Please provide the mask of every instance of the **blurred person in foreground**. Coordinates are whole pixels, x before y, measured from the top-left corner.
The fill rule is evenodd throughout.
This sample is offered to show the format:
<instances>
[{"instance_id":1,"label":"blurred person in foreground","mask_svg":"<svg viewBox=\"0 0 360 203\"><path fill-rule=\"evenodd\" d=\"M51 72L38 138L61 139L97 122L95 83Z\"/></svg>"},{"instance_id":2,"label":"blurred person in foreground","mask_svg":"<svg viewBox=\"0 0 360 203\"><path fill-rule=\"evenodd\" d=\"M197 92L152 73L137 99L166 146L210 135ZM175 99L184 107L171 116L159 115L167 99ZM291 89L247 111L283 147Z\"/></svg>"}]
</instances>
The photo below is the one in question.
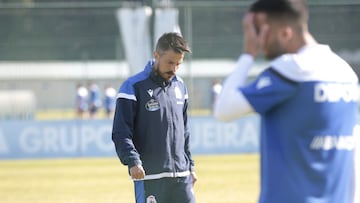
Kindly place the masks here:
<instances>
[{"instance_id":1,"label":"blurred person in foreground","mask_svg":"<svg viewBox=\"0 0 360 203\"><path fill-rule=\"evenodd\" d=\"M358 79L350 66L326 45L319 44L308 31L308 8L305 0L257 0L251 5L250 10L243 19L244 39L244 49L236 64L234 72L228 76L215 106L214 113L215 117L224 121L230 121L254 112L260 113L261 119L260 153L261 157L261 189L259 203L353 203L355 195L355 173L354 158L356 130L358 91L357 87ZM262 72L255 81L249 84L245 84L247 72L254 62L255 57L261 52L271 61L269 68Z\"/></svg>"},{"instance_id":2,"label":"blurred person in foreground","mask_svg":"<svg viewBox=\"0 0 360 203\"><path fill-rule=\"evenodd\" d=\"M194 169L194 162L191 155L189 145L189 134L187 113L188 103L188 92L184 82L176 73L183 61L185 53L191 51L187 43L178 33L165 33L158 40L154 54L154 59L149 61L143 71L127 79L121 86L118 94L113 125L112 139L115 145L116 151L122 163L128 166L130 176L134 180L136 203L152 202L163 203L194 203L193 185L197 179Z\"/></svg>"}]
</instances>

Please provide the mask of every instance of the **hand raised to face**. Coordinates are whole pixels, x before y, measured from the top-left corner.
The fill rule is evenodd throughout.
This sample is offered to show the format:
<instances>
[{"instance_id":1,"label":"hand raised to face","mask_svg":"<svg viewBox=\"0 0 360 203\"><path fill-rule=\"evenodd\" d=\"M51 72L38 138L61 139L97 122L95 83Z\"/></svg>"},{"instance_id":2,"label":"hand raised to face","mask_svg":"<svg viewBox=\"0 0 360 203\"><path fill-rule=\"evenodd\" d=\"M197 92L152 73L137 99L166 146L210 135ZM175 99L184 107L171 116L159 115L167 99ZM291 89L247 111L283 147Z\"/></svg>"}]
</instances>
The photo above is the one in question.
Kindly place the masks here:
<instances>
[{"instance_id":1,"label":"hand raised to face","mask_svg":"<svg viewBox=\"0 0 360 203\"><path fill-rule=\"evenodd\" d=\"M244 17L242 23L244 35L244 52L256 57L263 48L266 41L266 38L269 28L268 24L266 22L266 15L263 13L256 13L248 12Z\"/></svg>"}]
</instances>

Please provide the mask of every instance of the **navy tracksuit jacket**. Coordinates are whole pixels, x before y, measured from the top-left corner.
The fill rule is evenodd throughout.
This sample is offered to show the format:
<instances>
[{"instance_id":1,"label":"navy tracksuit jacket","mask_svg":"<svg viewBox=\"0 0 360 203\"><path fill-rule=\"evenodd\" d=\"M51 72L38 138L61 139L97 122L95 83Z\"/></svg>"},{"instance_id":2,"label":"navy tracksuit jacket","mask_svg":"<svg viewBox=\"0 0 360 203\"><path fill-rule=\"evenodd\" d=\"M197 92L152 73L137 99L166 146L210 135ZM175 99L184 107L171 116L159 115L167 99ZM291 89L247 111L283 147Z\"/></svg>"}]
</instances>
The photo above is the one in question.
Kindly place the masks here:
<instances>
[{"instance_id":1,"label":"navy tracksuit jacket","mask_svg":"<svg viewBox=\"0 0 360 203\"><path fill-rule=\"evenodd\" d=\"M150 61L143 71L131 77L124 82L120 88L118 94L114 119L112 138L115 145L116 151L122 163L130 168L141 163L146 173L145 179L157 179L167 177L181 177L188 176L193 169L194 165L189 148L189 131L187 121L188 93L184 82L177 76L168 84L152 70L153 61Z\"/></svg>"}]
</instances>

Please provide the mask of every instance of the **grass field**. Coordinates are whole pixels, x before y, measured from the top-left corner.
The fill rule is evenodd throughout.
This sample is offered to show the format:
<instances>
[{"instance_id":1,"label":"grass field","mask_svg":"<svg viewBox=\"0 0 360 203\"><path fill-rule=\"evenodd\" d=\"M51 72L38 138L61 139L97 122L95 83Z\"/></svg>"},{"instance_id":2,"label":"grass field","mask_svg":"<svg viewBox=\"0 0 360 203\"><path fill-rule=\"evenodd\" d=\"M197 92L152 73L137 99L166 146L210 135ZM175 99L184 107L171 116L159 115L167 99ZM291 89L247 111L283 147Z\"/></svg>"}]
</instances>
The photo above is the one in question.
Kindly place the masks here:
<instances>
[{"instance_id":1,"label":"grass field","mask_svg":"<svg viewBox=\"0 0 360 203\"><path fill-rule=\"evenodd\" d=\"M69 119L75 119L77 118L76 113L74 109L49 109L47 110L38 110L35 112L34 119L37 120L44 120ZM189 110L189 115L192 116L207 116L211 115L211 113L210 109L193 109ZM105 113L102 109L97 116L96 118L101 119L107 118L106 117Z\"/></svg>"},{"instance_id":2,"label":"grass field","mask_svg":"<svg viewBox=\"0 0 360 203\"><path fill-rule=\"evenodd\" d=\"M126 167L121 165L117 158L91 158L87 159L60 159L0 161L0 198L2 203L114 203L134 203L133 190L133 186L132 182L128 177ZM196 168L199 179L195 187L196 198L198 203L256 203L259 188L258 161L258 155L220 155L218 156L195 156Z\"/></svg>"}]
</instances>

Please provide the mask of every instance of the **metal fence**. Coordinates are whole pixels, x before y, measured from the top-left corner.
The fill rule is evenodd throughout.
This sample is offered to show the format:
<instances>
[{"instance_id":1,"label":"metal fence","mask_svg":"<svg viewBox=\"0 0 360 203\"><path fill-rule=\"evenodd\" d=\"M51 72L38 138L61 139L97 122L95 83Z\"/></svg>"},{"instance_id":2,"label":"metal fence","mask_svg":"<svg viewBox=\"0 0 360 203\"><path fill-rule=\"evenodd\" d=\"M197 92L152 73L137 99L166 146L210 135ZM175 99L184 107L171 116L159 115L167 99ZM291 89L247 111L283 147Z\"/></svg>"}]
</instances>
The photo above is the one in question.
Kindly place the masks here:
<instances>
[{"instance_id":1,"label":"metal fence","mask_svg":"<svg viewBox=\"0 0 360 203\"><path fill-rule=\"evenodd\" d=\"M76 83L86 83L92 80L103 86L109 83L117 88L127 75L110 72L107 76L95 77L89 76L88 67L94 62L104 61L114 63L113 67L124 68L122 64L126 62L123 41L115 15L116 10L125 5L123 1L49 1L24 0L10 1L2 0L0 4L0 72L5 73L0 76L0 90L31 90L36 94L37 110L52 109L70 109L74 107ZM196 109L209 109L211 105L211 84L213 79L218 78L222 79L226 75L226 71L219 75L213 74L207 74L213 61L226 61L218 64L220 69L225 68L220 64L227 65L237 58L242 49L242 39L241 20L251 0L233 1L217 1L213 0L203 1L185 1L177 0L172 6L179 9L179 24L185 38L190 42L193 52L187 59L190 63L189 67L200 70L198 75L186 75L192 99L191 108ZM360 74L360 0L345 1L309 0L310 12L309 28L319 42L331 45L332 49L350 62L356 72ZM43 68L48 62L61 64L59 68L68 66L74 62L81 63L84 71L75 77L68 76L60 77L30 77L25 75L27 66L36 69L36 62ZM145 3L154 9L160 6L159 1L153 0ZM9 67L22 66L9 76ZM46 74L58 74L49 68ZM202 64L197 67L193 64ZM152 18L151 25L154 23ZM195 63L200 61L204 63Z\"/></svg>"},{"instance_id":2,"label":"metal fence","mask_svg":"<svg viewBox=\"0 0 360 203\"><path fill-rule=\"evenodd\" d=\"M25 1L33 3L0 3L0 60L121 60L125 58L119 30L115 15L116 10L123 5L123 1L91 1L87 2L81 1L60 2L56 1L47 2ZM235 58L241 49L242 40L241 35L241 18L251 1L244 0L242 1L175 1L174 6L180 10L179 22L184 34L191 43L194 51L192 58ZM336 51L348 50L353 51L359 49L360 40L359 36L360 30L360 1L356 0L350 1L319 1L309 0L310 10L310 30L321 42L331 44Z\"/></svg>"}]
</instances>

